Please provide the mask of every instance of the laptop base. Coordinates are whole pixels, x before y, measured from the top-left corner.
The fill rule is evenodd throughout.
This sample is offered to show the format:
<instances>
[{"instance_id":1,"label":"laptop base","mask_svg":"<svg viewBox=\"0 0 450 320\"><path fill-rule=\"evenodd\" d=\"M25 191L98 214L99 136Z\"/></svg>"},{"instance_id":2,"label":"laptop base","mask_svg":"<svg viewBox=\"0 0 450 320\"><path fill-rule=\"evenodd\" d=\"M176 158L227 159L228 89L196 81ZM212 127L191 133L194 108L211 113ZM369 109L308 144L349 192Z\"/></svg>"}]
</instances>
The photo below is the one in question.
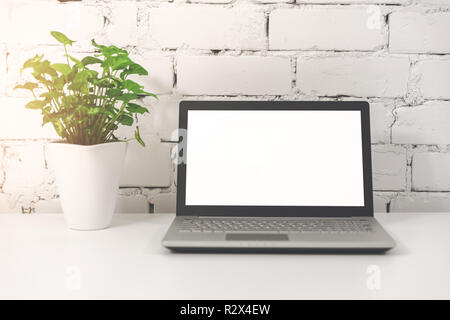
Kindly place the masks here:
<instances>
[{"instance_id":1,"label":"laptop base","mask_svg":"<svg viewBox=\"0 0 450 320\"><path fill-rule=\"evenodd\" d=\"M264 232L247 232L243 230L236 230L232 232L184 232L183 227L185 219L191 220L196 217L176 217L162 242L163 246L177 252L203 252L207 253L226 252L236 253L240 252L273 253L325 253L329 252L354 253L379 253L384 252L394 247L394 241L381 226L375 218L369 217L364 217L364 222L370 226L370 232L286 232L271 230ZM340 218L346 221L360 221L360 217ZM309 218L294 218L298 221L306 220ZM227 219L236 219L231 216ZM326 221L330 218L322 218ZM223 221L223 218L216 218ZM206 218L210 220L215 218Z\"/></svg>"}]
</instances>

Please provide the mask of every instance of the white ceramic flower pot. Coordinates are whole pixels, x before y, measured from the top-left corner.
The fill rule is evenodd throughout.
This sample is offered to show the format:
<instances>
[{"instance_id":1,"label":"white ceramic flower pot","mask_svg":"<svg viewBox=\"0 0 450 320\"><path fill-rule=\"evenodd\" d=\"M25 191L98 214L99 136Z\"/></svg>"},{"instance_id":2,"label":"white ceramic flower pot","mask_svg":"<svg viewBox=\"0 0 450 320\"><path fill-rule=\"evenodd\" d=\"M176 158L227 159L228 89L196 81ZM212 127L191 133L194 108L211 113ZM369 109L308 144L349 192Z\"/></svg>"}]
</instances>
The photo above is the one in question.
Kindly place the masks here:
<instances>
[{"instance_id":1,"label":"white ceramic flower pot","mask_svg":"<svg viewBox=\"0 0 450 320\"><path fill-rule=\"evenodd\" d=\"M79 230L94 230L106 228L110 225L114 211L119 187L119 183L127 148L127 142L113 142L88 146L63 143L50 143L47 147L47 156L50 167L54 170L64 216L69 228Z\"/></svg>"}]
</instances>

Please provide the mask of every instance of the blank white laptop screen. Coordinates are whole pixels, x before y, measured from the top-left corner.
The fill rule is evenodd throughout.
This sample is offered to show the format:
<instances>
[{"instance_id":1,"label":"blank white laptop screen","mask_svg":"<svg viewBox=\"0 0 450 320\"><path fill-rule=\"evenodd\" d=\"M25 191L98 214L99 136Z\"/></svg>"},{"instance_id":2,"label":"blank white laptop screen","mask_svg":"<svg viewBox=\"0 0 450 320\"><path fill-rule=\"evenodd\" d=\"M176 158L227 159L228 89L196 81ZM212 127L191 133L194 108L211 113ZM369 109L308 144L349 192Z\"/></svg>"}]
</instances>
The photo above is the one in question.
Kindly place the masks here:
<instances>
[{"instance_id":1,"label":"blank white laptop screen","mask_svg":"<svg viewBox=\"0 0 450 320\"><path fill-rule=\"evenodd\" d=\"M186 205L234 206L364 206L361 111L297 110L188 110L186 169Z\"/></svg>"}]
</instances>

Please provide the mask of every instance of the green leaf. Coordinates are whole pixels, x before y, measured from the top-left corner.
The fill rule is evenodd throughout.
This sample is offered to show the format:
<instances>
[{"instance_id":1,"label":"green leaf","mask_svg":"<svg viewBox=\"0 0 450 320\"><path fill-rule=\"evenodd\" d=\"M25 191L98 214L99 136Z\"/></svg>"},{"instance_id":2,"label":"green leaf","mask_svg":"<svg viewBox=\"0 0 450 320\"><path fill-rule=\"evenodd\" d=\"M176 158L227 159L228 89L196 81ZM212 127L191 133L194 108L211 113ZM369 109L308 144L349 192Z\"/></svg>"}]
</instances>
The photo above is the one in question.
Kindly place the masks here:
<instances>
[{"instance_id":1,"label":"green leaf","mask_svg":"<svg viewBox=\"0 0 450 320\"><path fill-rule=\"evenodd\" d=\"M95 57L89 56L87 56L81 60L82 64L85 66L91 65L94 64L102 63L104 61Z\"/></svg>"},{"instance_id":2,"label":"green leaf","mask_svg":"<svg viewBox=\"0 0 450 320\"><path fill-rule=\"evenodd\" d=\"M87 69L87 70L90 74L90 78L97 78L98 74L98 72L94 70Z\"/></svg>"},{"instance_id":3,"label":"green leaf","mask_svg":"<svg viewBox=\"0 0 450 320\"><path fill-rule=\"evenodd\" d=\"M64 87L70 80L68 80L69 75L67 76L61 75L60 77L52 79L54 80L52 86L54 86L55 91L63 91ZM64 92L63 93L64 95Z\"/></svg>"},{"instance_id":4,"label":"green leaf","mask_svg":"<svg viewBox=\"0 0 450 320\"><path fill-rule=\"evenodd\" d=\"M97 43L96 42L93 38L91 41L91 43L92 45L97 48L100 49L101 52L103 52L107 47L103 45L101 45Z\"/></svg>"},{"instance_id":5,"label":"green leaf","mask_svg":"<svg viewBox=\"0 0 450 320\"><path fill-rule=\"evenodd\" d=\"M67 124L70 124L72 121L75 115L73 114L74 113L70 114L64 118L64 122Z\"/></svg>"},{"instance_id":6,"label":"green leaf","mask_svg":"<svg viewBox=\"0 0 450 320\"><path fill-rule=\"evenodd\" d=\"M116 114L117 109L115 107L111 106L107 106L105 112L106 110L106 112L109 116L114 117Z\"/></svg>"},{"instance_id":7,"label":"green leaf","mask_svg":"<svg viewBox=\"0 0 450 320\"><path fill-rule=\"evenodd\" d=\"M128 103L127 107L126 108L129 112L133 113L137 113L142 114L150 112L148 110L148 109L137 104L133 103Z\"/></svg>"},{"instance_id":8,"label":"green leaf","mask_svg":"<svg viewBox=\"0 0 450 320\"><path fill-rule=\"evenodd\" d=\"M89 110L89 108L83 105L80 105L75 109L80 112L86 112L86 114Z\"/></svg>"},{"instance_id":9,"label":"green leaf","mask_svg":"<svg viewBox=\"0 0 450 320\"><path fill-rule=\"evenodd\" d=\"M24 89L32 91L37 88L38 88L38 84L30 82L28 82L22 85L19 85L21 84L15 86L14 89L14 90L19 89Z\"/></svg>"},{"instance_id":10,"label":"green leaf","mask_svg":"<svg viewBox=\"0 0 450 320\"><path fill-rule=\"evenodd\" d=\"M48 114L44 114L43 119L42 126L43 126L48 123L51 122L51 118Z\"/></svg>"},{"instance_id":11,"label":"green leaf","mask_svg":"<svg viewBox=\"0 0 450 320\"><path fill-rule=\"evenodd\" d=\"M84 65L81 61L70 55L67 56L71 59L69 60L72 60L75 64L76 66L82 69L83 67L84 69Z\"/></svg>"},{"instance_id":12,"label":"green leaf","mask_svg":"<svg viewBox=\"0 0 450 320\"><path fill-rule=\"evenodd\" d=\"M83 70L79 72L74 76L73 83L79 84L87 82L87 80L90 76L91 78L91 73L87 70Z\"/></svg>"},{"instance_id":13,"label":"green leaf","mask_svg":"<svg viewBox=\"0 0 450 320\"><path fill-rule=\"evenodd\" d=\"M99 107L95 107L93 108L89 108L88 112L86 112L90 115L94 115L99 113L103 110Z\"/></svg>"},{"instance_id":14,"label":"green leaf","mask_svg":"<svg viewBox=\"0 0 450 320\"><path fill-rule=\"evenodd\" d=\"M113 88L113 86L107 78L104 77L97 80L98 79L95 79L93 80L93 84L102 88Z\"/></svg>"},{"instance_id":15,"label":"green leaf","mask_svg":"<svg viewBox=\"0 0 450 320\"><path fill-rule=\"evenodd\" d=\"M137 125L135 132L134 137L135 135L135 139L141 144L141 146L145 147L146 146L140 135L139 127Z\"/></svg>"},{"instance_id":16,"label":"green leaf","mask_svg":"<svg viewBox=\"0 0 450 320\"><path fill-rule=\"evenodd\" d=\"M42 84L43 84L47 86L52 85L52 81L46 79L45 75L42 74L37 72L33 72L32 74L34 78ZM54 70L52 71L56 74L57 74Z\"/></svg>"},{"instance_id":17,"label":"green leaf","mask_svg":"<svg viewBox=\"0 0 450 320\"><path fill-rule=\"evenodd\" d=\"M95 47L101 49L104 47L105 47L105 46L97 44L95 40L96 39L91 39L91 44Z\"/></svg>"},{"instance_id":18,"label":"green leaf","mask_svg":"<svg viewBox=\"0 0 450 320\"><path fill-rule=\"evenodd\" d=\"M65 76L66 76L72 71L71 67L67 64L57 63L58 64L53 64L52 63L51 68L64 75Z\"/></svg>"},{"instance_id":19,"label":"green leaf","mask_svg":"<svg viewBox=\"0 0 450 320\"><path fill-rule=\"evenodd\" d=\"M124 101L126 103L130 102L129 101L137 99L137 95L132 93L127 93L123 94L117 98L117 100L122 101Z\"/></svg>"},{"instance_id":20,"label":"green leaf","mask_svg":"<svg viewBox=\"0 0 450 320\"><path fill-rule=\"evenodd\" d=\"M82 98L85 97L88 93L89 86L89 82L88 80L91 76L91 75L88 70L83 70L79 72L75 75L75 76L71 83L69 84L68 88L74 91L78 91L81 95L82 96L78 98Z\"/></svg>"},{"instance_id":21,"label":"green leaf","mask_svg":"<svg viewBox=\"0 0 450 320\"><path fill-rule=\"evenodd\" d=\"M63 33L56 31L50 31L51 34L56 40L64 45L71 45L76 41L71 40L65 35Z\"/></svg>"},{"instance_id":22,"label":"green leaf","mask_svg":"<svg viewBox=\"0 0 450 320\"><path fill-rule=\"evenodd\" d=\"M53 77L54 77L58 76L57 72L52 68L51 67L50 62L47 60L43 60L45 61L36 62L33 66L35 73L38 74L42 75L43 74L47 74Z\"/></svg>"},{"instance_id":23,"label":"green leaf","mask_svg":"<svg viewBox=\"0 0 450 320\"><path fill-rule=\"evenodd\" d=\"M148 71L140 65L136 63L132 62L120 75L121 80L122 79L124 79L129 75L130 75L134 74L144 76L148 75Z\"/></svg>"},{"instance_id":24,"label":"green leaf","mask_svg":"<svg viewBox=\"0 0 450 320\"><path fill-rule=\"evenodd\" d=\"M45 98L44 101L48 101L49 103L54 97L54 99L58 99L60 95L58 92L54 92L52 91L50 92L42 92L44 93L40 94L40 97Z\"/></svg>"},{"instance_id":25,"label":"green leaf","mask_svg":"<svg viewBox=\"0 0 450 320\"><path fill-rule=\"evenodd\" d=\"M140 65L136 63L133 63L130 67L129 73L131 74L135 74L144 76L148 75L148 71Z\"/></svg>"},{"instance_id":26,"label":"green leaf","mask_svg":"<svg viewBox=\"0 0 450 320\"><path fill-rule=\"evenodd\" d=\"M111 56L113 57L109 58L109 65L111 66L112 70L120 70L125 68L129 66L132 62L128 56L128 54L123 54L116 56Z\"/></svg>"},{"instance_id":27,"label":"green leaf","mask_svg":"<svg viewBox=\"0 0 450 320\"><path fill-rule=\"evenodd\" d=\"M124 114L122 115L118 118L118 122L122 124L127 126L131 126L133 124L134 120L133 118L127 115Z\"/></svg>"},{"instance_id":28,"label":"green leaf","mask_svg":"<svg viewBox=\"0 0 450 320\"><path fill-rule=\"evenodd\" d=\"M106 94L108 97L115 98L120 96L121 94L122 96L122 91L121 89L113 88L109 88L111 89L107 90Z\"/></svg>"},{"instance_id":29,"label":"green leaf","mask_svg":"<svg viewBox=\"0 0 450 320\"><path fill-rule=\"evenodd\" d=\"M59 120L60 119L56 119L52 121L53 126L58 135L62 137L63 139L64 137L64 133L63 135L64 129L62 125Z\"/></svg>"},{"instance_id":30,"label":"green leaf","mask_svg":"<svg viewBox=\"0 0 450 320\"><path fill-rule=\"evenodd\" d=\"M23 70L28 68L32 68L36 63L41 61L43 57L43 55L37 55L37 53L34 57L27 60L25 62L23 65L23 66L20 71L22 72Z\"/></svg>"},{"instance_id":31,"label":"green leaf","mask_svg":"<svg viewBox=\"0 0 450 320\"><path fill-rule=\"evenodd\" d=\"M34 100L28 103L27 103L25 107L29 109L41 109L48 104L47 103L47 102L39 100Z\"/></svg>"},{"instance_id":32,"label":"green leaf","mask_svg":"<svg viewBox=\"0 0 450 320\"><path fill-rule=\"evenodd\" d=\"M157 97L158 96L152 93L143 91L143 92L140 93L140 95L150 96L158 100L160 99Z\"/></svg>"},{"instance_id":33,"label":"green leaf","mask_svg":"<svg viewBox=\"0 0 450 320\"><path fill-rule=\"evenodd\" d=\"M105 56L110 56L124 54L124 55L128 55L128 53L126 50L122 49L119 48L113 45L107 47L106 48L105 46L102 52Z\"/></svg>"},{"instance_id":34,"label":"green leaf","mask_svg":"<svg viewBox=\"0 0 450 320\"><path fill-rule=\"evenodd\" d=\"M135 82L131 80L125 80L122 82L122 86L129 91L135 93L139 94L139 93L143 92L143 86L142 86Z\"/></svg>"},{"instance_id":35,"label":"green leaf","mask_svg":"<svg viewBox=\"0 0 450 320\"><path fill-rule=\"evenodd\" d=\"M114 55L119 55L121 54L128 55L128 53L126 50L122 49L119 48L113 45L109 46L101 45L97 43L96 43L94 39L91 40L92 45L98 49L101 53L103 55L108 58L112 57Z\"/></svg>"}]
</instances>

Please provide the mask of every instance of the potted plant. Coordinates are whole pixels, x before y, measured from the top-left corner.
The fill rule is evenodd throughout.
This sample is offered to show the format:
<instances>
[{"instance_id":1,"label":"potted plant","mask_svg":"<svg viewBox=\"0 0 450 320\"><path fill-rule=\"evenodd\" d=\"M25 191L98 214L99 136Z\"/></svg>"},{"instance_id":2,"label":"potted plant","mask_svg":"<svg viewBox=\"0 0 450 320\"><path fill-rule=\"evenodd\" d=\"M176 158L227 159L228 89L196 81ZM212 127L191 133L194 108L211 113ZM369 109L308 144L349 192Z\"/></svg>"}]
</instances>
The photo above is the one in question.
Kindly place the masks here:
<instances>
[{"instance_id":1,"label":"potted plant","mask_svg":"<svg viewBox=\"0 0 450 320\"><path fill-rule=\"evenodd\" d=\"M41 110L43 117L43 125L50 122L62 140L47 144L47 153L50 166L54 169L64 215L70 229L85 230L92 230L105 228L109 226L114 212L120 177L127 147L127 141L120 141L114 134L120 125L131 126L138 115L148 112L146 108L134 102L141 96L157 96L144 90L142 86L127 77L131 75L148 75L147 71L140 65L131 60L127 51L118 47L101 45L92 40L96 53L79 60L68 53L67 47L72 45L73 41L60 32L52 31L52 36L64 46L66 63L52 63L44 59L42 55L37 55L24 63L22 70L30 69L34 80L16 86L15 89L26 89L32 92L34 99L27 104L26 108ZM134 139L145 146L139 134L139 127L136 127Z\"/></svg>"}]
</instances>

